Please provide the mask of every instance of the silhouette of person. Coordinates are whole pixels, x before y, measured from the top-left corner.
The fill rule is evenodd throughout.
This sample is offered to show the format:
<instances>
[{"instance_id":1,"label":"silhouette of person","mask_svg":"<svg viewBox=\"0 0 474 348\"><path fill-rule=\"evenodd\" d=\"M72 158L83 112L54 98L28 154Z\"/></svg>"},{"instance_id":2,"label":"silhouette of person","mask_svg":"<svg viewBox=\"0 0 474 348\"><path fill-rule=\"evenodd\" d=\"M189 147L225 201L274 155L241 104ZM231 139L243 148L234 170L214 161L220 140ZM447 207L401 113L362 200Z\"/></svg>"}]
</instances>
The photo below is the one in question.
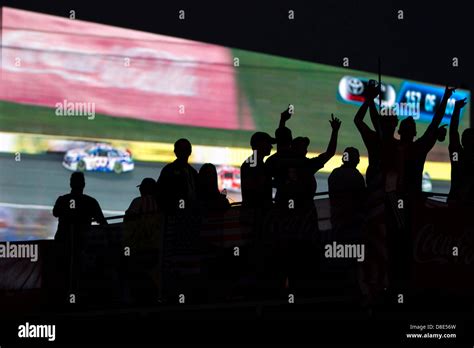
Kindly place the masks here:
<instances>
[{"instance_id":1,"label":"silhouette of person","mask_svg":"<svg viewBox=\"0 0 474 348\"><path fill-rule=\"evenodd\" d=\"M360 160L359 151L355 148L349 147L344 150L342 158L343 165L334 169L328 179L328 183L331 211L331 221L333 230L338 240L350 240L352 243L361 238L361 230L366 218L366 190L364 178L357 168Z\"/></svg>"},{"instance_id":2,"label":"silhouette of person","mask_svg":"<svg viewBox=\"0 0 474 348\"><path fill-rule=\"evenodd\" d=\"M58 197L53 209L53 215L58 218L58 229L54 240L64 242L68 241L72 238L76 241L80 241L86 236L80 234L88 231L92 221L95 221L100 224L107 224L99 204L94 198L84 194L83 191L85 187L85 181L83 173L79 172L75 172L71 174L70 181L71 193Z\"/></svg>"},{"instance_id":3,"label":"silhouette of person","mask_svg":"<svg viewBox=\"0 0 474 348\"><path fill-rule=\"evenodd\" d=\"M238 269L235 268L235 258L224 248L211 242L206 238L202 238L201 249L206 256L201 260L201 280L207 283L211 289L208 293L208 297L214 295L225 297L230 288L231 279L238 276ZM206 163L200 168L198 176L198 196L201 210L202 222L205 224L210 221L215 223L216 216L220 222L223 214L230 208L230 204L225 195L219 192L218 185L218 180L216 167L210 163ZM204 230L208 232L208 226Z\"/></svg>"},{"instance_id":4,"label":"silhouette of person","mask_svg":"<svg viewBox=\"0 0 474 348\"><path fill-rule=\"evenodd\" d=\"M368 166L366 172L367 202L367 249L366 262L364 262L364 292L369 302L373 302L383 291L388 285L388 249L386 237L387 233L385 195L385 178L382 168L382 143L393 145L395 132L399 119L392 113L383 117L379 115L375 105L374 100L380 91L375 81L371 80L366 87L364 93L364 101L353 119L366 147L368 155ZM372 129L363 121L368 109L370 113L370 118L374 129ZM332 222L337 225L337 221Z\"/></svg>"},{"instance_id":5,"label":"silhouette of person","mask_svg":"<svg viewBox=\"0 0 474 348\"><path fill-rule=\"evenodd\" d=\"M354 122L358 130L367 149L369 162L369 165L366 171L367 188L372 191L376 191L383 188L383 184L381 172L381 144L382 138L388 141L394 139L394 135L398 122L397 116L393 114L381 117L377 110L373 99L380 93L374 83L369 83L366 88L364 95L365 99L355 116ZM364 117L368 109L370 112L370 117L374 130L371 129L364 121Z\"/></svg>"},{"instance_id":6,"label":"silhouette of person","mask_svg":"<svg viewBox=\"0 0 474 348\"><path fill-rule=\"evenodd\" d=\"M417 134L415 119L411 116L407 117L401 121L398 131L401 140L390 140L382 138L382 159L381 164L385 185L385 199L386 205L385 214L387 229L388 250L389 258L389 272L390 288L395 292L405 290L409 283L411 267L412 233L412 210L419 204L423 204L422 187L423 169L427 155L438 139L443 139L446 133L445 126L439 126L444 116L448 100L451 96L455 89L446 86L444 95L435 113L431 122L422 136L416 140L413 140ZM402 203L404 209L399 209Z\"/></svg>"},{"instance_id":7,"label":"silhouette of person","mask_svg":"<svg viewBox=\"0 0 474 348\"><path fill-rule=\"evenodd\" d=\"M199 170L198 179L198 197L201 207L206 211L224 211L230 208L230 204L225 195L220 193L218 187L218 183L217 172L216 168L213 164L209 163L205 163Z\"/></svg>"},{"instance_id":8,"label":"silhouette of person","mask_svg":"<svg viewBox=\"0 0 474 348\"><path fill-rule=\"evenodd\" d=\"M325 152L314 158L306 158L310 140L306 137L297 137L292 141L290 149L290 156L281 158L278 170L281 177L281 182L276 200L276 219L275 224L278 228L274 233L275 250L273 259L275 264L275 280L277 288L281 288L286 277L288 277L289 288L299 292L309 294L315 286L318 264L317 255L321 254L317 250L319 233L317 212L314 200L314 195L317 189L317 183L314 175L334 156L337 145L337 138L341 123L339 119L331 115L330 123L332 131L329 143Z\"/></svg>"},{"instance_id":9,"label":"silhouette of person","mask_svg":"<svg viewBox=\"0 0 474 348\"><path fill-rule=\"evenodd\" d=\"M356 244L366 244L366 233L365 225L367 213L366 190L365 181L361 173L357 169L360 160L359 151L355 148L349 147L344 150L342 158L343 165L334 169L328 179L329 194L331 211L331 219L333 239L339 243ZM347 286L357 290L359 287L359 277L360 264L353 259L347 260L332 260L331 264L339 269L339 276L345 281Z\"/></svg>"},{"instance_id":10,"label":"silhouette of person","mask_svg":"<svg viewBox=\"0 0 474 348\"><path fill-rule=\"evenodd\" d=\"M292 141L291 146L291 152L294 158L302 158L306 157L307 154L310 141L308 137L297 137Z\"/></svg>"},{"instance_id":11,"label":"silhouette of person","mask_svg":"<svg viewBox=\"0 0 474 348\"><path fill-rule=\"evenodd\" d=\"M314 176L319 169L323 168L326 163L334 156L336 150L338 133L341 123L339 119L331 115L330 123L332 130L331 136L326 151L313 158L306 158L307 151L310 141L308 137L297 137L293 142L291 148L291 157L281 159L280 171L283 173L283 183L280 189L280 193L276 199L276 203L280 206L298 210L301 209L314 208L314 195L317 189L317 183ZM289 206L289 202L294 204Z\"/></svg>"},{"instance_id":12,"label":"silhouette of person","mask_svg":"<svg viewBox=\"0 0 474 348\"><path fill-rule=\"evenodd\" d=\"M70 181L71 192L58 198L55 203L53 210L53 215L58 218L58 228L54 238L59 247L59 260L58 265L61 269L60 272L64 274L64 281L70 284L63 283L64 288L68 286L73 289L77 288L80 256L84 248L90 229L91 223L94 221L102 225L107 224L99 204L94 198L84 194L85 181L83 173L79 172L75 172L71 174Z\"/></svg>"},{"instance_id":13,"label":"silhouette of person","mask_svg":"<svg viewBox=\"0 0 474 348\"><path fill-rule=\"evenodd\" d=\"M181 138L174 143L174 152L176 156L176 160L166 165L162 170L157 182L157 198L160 206L168 213L175 213L178 211L188 211L196 206L197 198L197 182L198 172L187 162L192 152L192 148L191 144L187 139Z\"/></svg>"},{"instance_id":14,"label":"silhouette of person","mask_svg":"<svg viewBox=\"0 0 474 348\"><path fill-rule=\"evenodd\" d=\"M387 173L387 179L389 181L386 185L387 189L394 188L401 194L405 194L414 198L418 197L422 190L423 167L428 153L433 147L438 139L443 137L446 134L445 125L439 127L444 116L448 100L455 90L454 88L446 87L444 95L438 108L430 124L422 136L416 140L413 140L417 134L415 120L410 116L404 119L401 123L398 131L400 138L394 153L391 153L393 149L388 149L388 156L394 154L398 168L391 167L395 169L392 173ZM384 157L387 162L394 161Z\"/></svg>"},{"instance_id":15,"label":"silhouette of person","mask_svg":"<svg viewBox=\"0 0 474 348\"><path fill-rule=\"evenodd\" d=\"M264 254L267 250L263 246L262 239L264 228L264 222L273 205L272 198L272 181L270 173L264 162L264 158L270 154L276 139L264 132L255 132L249 142L254 153L244 161L241 166L241 183L242 205L240 212L240 222L243 228L248 229L249 233L249 243L246 249L251 250L251 255L248 262L256 266L252 271L256 272L257 285L255 291L260 292L264 285L260 284L267 275L264 265L265 258Z\"/></svg>"},{"instance_id":16,"label":"silhouette of person","mask_svg":"<svg viewBox=\"0 0 474 348\"><path fill-rule=\"evenodd\" d=\"M281 189L285 179L284 161L292 157L291 146L293 138L291 130L285 126L286 122L290 119L293 112L290 110L290 105L286 110L281 113L279 126L275 131L275 135L277 147L277 151L264 162L267 169L272 177L272 187L276 188L275 200L279 199L279 190Z\"/></svg>"},{"instance_id":17,"label":"silhouette of person","mask_svg":"<svg viewBox=\"0 0 474 348\"><path fill-rule=\"evenodd\" d=\"M174 152L176 156L176 160L166 165L162 170L157 182L157 198L160 207L167 216L163 246L164 250L164 279L164 296L170 296L177 289L191 287L191 277L186 277L182 274L198 269L200 235L199 230L198 201L197 192L198 172L187 162L192 152L192 146L188 139L182 138L176 141L174 145ZM195 261L189 262L190 258Z\"/></svg>"},{"instance_id":18,"label":"silhouette of person","mask_svg":"<svg viewBox=\"0 0 474 348\"><path fill-rule=\"evenodd\" d=\"M144 178L141 183L136 187L139 187L140 196L133 199L129 207L125 213L125 220L132 219L136 217L144 214L148 214L157 213L159 209L158 205L154 196L156 192L156 181L152 178Z\"/></svg>"},{"instance_id":19,"label":"silhouette of person","mask_svg":"<svg viewBox=\"0 0 474 348\"><path fill-rule=\"evenodd\" d=\"M474 200L474 128L469 128L464 130L461 140L459 134L459 119L461 110L466 104L466 99L456 101L449 129L449 150L451 165L451 186L449 194L449 204L473 204Z\"/></svg>"},{"instance_id":20,"label":"silhouette of person","mask_svg":"<svg viewBox=\"0 0 474 348\"><path fill-rule=\"evenodd\" d=\"M314 173L305 166L306 158L310 141L308 137L295 137L291 143L290 157L280 159L280 173L282 182L279 189L280 192L277 198L277 203L287 202L291 199L294 204L293 208L300 210L305 206L301 203L306 201L310 207L314 206L313 200L316 189L316 181L314 177ZM318 167L322 167L324 164L318 164ZM304 200L304 196L308 196L306 200ZM311 195L311 199L309 199L309 195Z\"/></svg>"},{"instance_id":21,"label":"silhouette of person","mask_svg":"<svg viewBox=\"0 0 474 348\"><path fill-rule=\"evenodd\" d=\"M242 203L243 207L253 209L261 209L266 210L272 207L272 186L270 173L264 163L264 158L268 156L273 148L272 144L276 144L276 139L272 138L268 133L261 132L257 132L252 135L250 142L253 154L244 161L241 166L241 183Z\"/></svg>"},{"instance_id":22,"label":"silhouette of person","mask_svg":"<svg viewBox=\"0 0 474 348\"><path fill-rule=\"evenodd\" d=\"M127 275L123 278L125 291L130 290L133 297L138 301L145 301L152 300L156 295L157 289L159 285L158 264L160 221L159 208L155 198L156 186L156 181L152 178L144 178L139 186L140 197L134 198L125 213L123 246L130 248L130 255L122 259L124 269Z\"/></svg>"}]
</instances>

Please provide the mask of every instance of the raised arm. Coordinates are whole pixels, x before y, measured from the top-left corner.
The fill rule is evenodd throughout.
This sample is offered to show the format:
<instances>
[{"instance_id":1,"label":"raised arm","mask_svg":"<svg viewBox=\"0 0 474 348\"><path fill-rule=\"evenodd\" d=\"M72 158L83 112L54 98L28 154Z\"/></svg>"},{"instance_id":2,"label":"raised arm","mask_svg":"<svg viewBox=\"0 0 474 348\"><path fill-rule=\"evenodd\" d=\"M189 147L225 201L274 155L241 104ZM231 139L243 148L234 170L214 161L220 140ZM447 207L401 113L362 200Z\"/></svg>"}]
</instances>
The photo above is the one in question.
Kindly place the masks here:
<instances>
[{"instance_id":1,"label":"raised arm","mask_svg":"<svg viewBox=\"0 0 474 348\"><path fill-rule=\"evenodd\" d=\"M337 142L338 132L340 128L341 122L338 118L334 118L334 114L331 114L331 120L329 120L332 130L331 136L329 141L328 146L325 152L321 154L317 157L321 162L323 165L329 161L335 154L337 146Z\"/></svg>"},{"instance_id":2,"label":"raised arm","mask_svg":"<svg viewBox=\"0 0 474 348\"><path fill-rule=\"evenodd\" d=\"M431 149L435 144L441 129L438 129L446 126L439 127L442 120L444 116L448 100L452 95L456 88L448 87L447 85L444 95L440 104L430 124L427 128L423 135L419 138L417 142L427 149Z\"/></svg>"},{"instance_id":3,"label":"raised arm","mask_svg":"<svg viewBox=\"0 0 474 348\"><path fill-rule=\"evenodd\" d=\"M354 118L354 122L358 130L361 132L367 129L371 130L370 129L364 121L364 118L366 114L369 107L369 101L366 99L362 105L361 105Z\"/></svg>"},{"instance_id":4,"label":"raised arm","mask_svg":"<svg viewBox=\"0 0 474 348\"><path fill-rule=\"evenodd\" d=\"M375 107L374 99L379 93L378 89L374 85L369 84L366 88L364 95L365 99L364 102L359 109L354 118L354 122L360 133L364 133L372 131L364 121L364 118L366 114L368 109L370 108L370 115L372 123L374 126L375 130L377 130L378 120L379 115Z\"/></svg>"},{"instance_id":5,"label":"raised arm","mask_svg":"<svg viewBox=\"0 0 474 348\"><path fill-rule=\"evenodd\" d=\"M378 111L377 110L375 103L373 99L372 99L370 100L369 101L369 109L371 121L374 128L380 139L381 138L387 135L383 134L382 129L380 125L380 116Z\"/></svg>"},{"instance_id":6,"label":"raised arm","mask_svg":"<svg viewBox=\"0 0 474 348\"><path fill-rule=\"evenodd\" d=\"M442 100L432 120L425 133L430 132L436 133L438 128L440 125L443 118L445 114L447 103L450 97L451 97L455 90L455 88L446 86L445 92L443 96Z\"/></svg>"},{"instance_id":7,"label":"raised arm","mask_svg":"<svg viewBox=\"0 0 474 348\"><path fill-rule=\"evenodd\" d=\"M450 124L449 131L449 146L452 147L460 147L461 143L460 141L459 128L459 121L461 109L466 105L466 98L464 98L464 99L456 101L455 104L453 113Z\"/></svg>"},{"instance_id":8,"label":"raised arm","mask_svg":"<svg viewBox=\"0 0 474 348\"><path fill-rule=\"evenodd\" d=\"M279 124L279 128L282 128L286 126L286 121L288 121L293 113L294 109L293 105L290 104L286 110L281 113L280 121Z\"/></svg>"}]
</instances>

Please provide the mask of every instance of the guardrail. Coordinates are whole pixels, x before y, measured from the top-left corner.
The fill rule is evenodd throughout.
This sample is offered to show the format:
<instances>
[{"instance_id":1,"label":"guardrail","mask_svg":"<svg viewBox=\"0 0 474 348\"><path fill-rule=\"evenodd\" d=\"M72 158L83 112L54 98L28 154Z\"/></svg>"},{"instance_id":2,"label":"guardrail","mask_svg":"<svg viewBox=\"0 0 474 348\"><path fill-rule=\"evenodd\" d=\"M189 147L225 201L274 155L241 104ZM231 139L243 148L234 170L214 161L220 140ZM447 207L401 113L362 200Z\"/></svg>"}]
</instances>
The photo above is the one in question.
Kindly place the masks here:
<instances>
[{"instance_id":1,"label":"guardrail","mask_svg":"<svg viewBox=\"0 0 474 348\"><path fill-rule=\"evenodd\" d=\"M426 198L439 197L446 198L450 195L445 193L424 192L423 192L423 194ZM314 198L317 199L321 199L330 197L329 196L329 192L318 192L314 194ZM124 215L118 215L114 216L106 217L106 221L113 220L122 219L126 216ZM232 207L236 207L241 206L242 202L234 202L229 204Z\"/></svg>"}]
</instances>

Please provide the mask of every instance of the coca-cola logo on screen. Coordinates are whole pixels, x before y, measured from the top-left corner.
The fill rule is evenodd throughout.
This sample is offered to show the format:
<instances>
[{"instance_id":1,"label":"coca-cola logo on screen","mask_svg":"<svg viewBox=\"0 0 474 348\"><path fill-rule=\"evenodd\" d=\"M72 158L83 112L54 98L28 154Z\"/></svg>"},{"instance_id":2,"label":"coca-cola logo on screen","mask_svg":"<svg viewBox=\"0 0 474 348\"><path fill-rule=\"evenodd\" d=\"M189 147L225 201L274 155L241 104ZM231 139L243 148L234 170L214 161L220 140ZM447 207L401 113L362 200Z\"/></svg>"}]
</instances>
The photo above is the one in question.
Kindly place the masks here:
<instances>
[{"instance_id":1,"label":"coca-cola logo on screen","mask_svg":"<svg viewBox=\"0 0 474 348\"><path fill-rule=\"evenodd\" d=\"M69 81L94 87L135 89L141 91L159 94L193 96L197 94L197 77L194 73L194 68L198 66L196 58L188 55L172 53L169 49L160 48L158 42L156 48L144 47L140 46L140 42L131 40L128 46L113 42L113 40L105 38L102 43L96 42L84 44L84 39L75 42L64 37L41 32L10 31L3 34L3 69L17 73L42 74L52 74Z\"/></svg>"}]
</instances>

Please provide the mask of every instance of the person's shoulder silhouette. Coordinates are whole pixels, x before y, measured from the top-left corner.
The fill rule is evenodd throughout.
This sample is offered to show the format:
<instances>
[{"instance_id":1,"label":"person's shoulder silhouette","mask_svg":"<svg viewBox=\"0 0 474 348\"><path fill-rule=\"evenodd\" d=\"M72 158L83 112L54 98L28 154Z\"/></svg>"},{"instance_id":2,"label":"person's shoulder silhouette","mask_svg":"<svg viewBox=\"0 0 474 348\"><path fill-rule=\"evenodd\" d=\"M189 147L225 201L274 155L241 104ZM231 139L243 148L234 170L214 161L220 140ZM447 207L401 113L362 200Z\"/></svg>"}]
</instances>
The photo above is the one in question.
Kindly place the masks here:
<instances>
[{"instance_id":1,"label":"person's shoulder silhouette","mask_svg":"<svg viewBox=\"0 0 474 348\"><path fill-rule=\"evenodd\" d=\"M241 164L241 182L242 204L247 207L255 208L259 207L269 208L272 204L272 188L271 177L264 162L264 158L271 154L272 145L277 141L265 132L257 132L252 135L250 142L253 153Z\"/></svg>"},{"instance_id":2,"label":"person's shoulder silhouette","mask_svg":"<svg viewBox=\"0 0 474 348\"><path fill-rule=\"evenodd\" d=\"M349 226L360 228L363 222L367 213L366 209L367 205L366 187L364 178L357 168L360 160L359 151L355 148L349 147L344 150L342 161L343 165L333 170L328 179L328 184L331 212L331 222L334 231L341 232L341 228L343 229Z\"/></svg>"},{"instance_id":3,"label":"person's shoulder silhouette","mask_svg":"<svg viewBox=\"0 0 474 348\"><path fill-rule=\"evenodd\" d=\"M221 194L218 187L218 177L216 168L213 164L209 163L205 163L201 168L198 175L198 195L200 204L203 209L209 212L215 212L217 211L222 212L230 208L230 204L225 195Z\"/></svg>"},{"instance_id":4,"label":"person's shoulder silhouette","mask_svg":"<svg viewBox=\"0 0 474 348\"><path fill-rule=\"evenodd\" d=\"M456 101L449 130L449 149L451 165L451 186L449 194L449 200L450 204L456 202L464 204L470 202L474 202L474 128L469 128L464 131L461 139L459 132L459 121L461 110L466 104L466 98L461 100Z\"/></svg>"},{"instance_id":5,"label":"person's shoulder silhouette","mask_svg":"<svg viewBox=\"0 0 474 348\"><path fill-rule=\"evenodd\" d=\"M329 196L335 196L339 193L350 196L355 199L360 197L358 195L353 196L356 193L362 193L365 189L365 181L363 176L356 167L360 161L359 150L353 147L349 147L344 150L343 157L343 165L333 170L328 179Z\"/></svg>"},{"instance_id":6,"label":"person's shoulder silhouette","mask_svg":"<svg viewBox=\"0 0 474 348\"><path fill-rule=\"evenodd\" d=\"M72 228L80 229L87 228L94 220L100 224L107 224L99 204L97 200L90 196L84 194L85 181L83 173L79 172L75 172L71 174L70 181L71 192L61 196L57 199L53 209L53 215L59 219L58 230L55 237L56 240L64 240Z\"/></svg>"},{"instance_id":7,"label":"person's shoulder silhouette","mask_svg":"<svg viewBox=\"0 0 474 348\"><path fill-rule=\"evenodd\" d=\"M125 218L128 219L137 217L143 215L151 214L159 212L159 207L156 201L154 196L156 189L156 181L152 178L144 178L141 183L137 186L140 192L140 196L133 199L125 213Z\"/></svg>"},{"instance_id":8,"label":"person's shoulder silhouette","mask_svg":"<svg viewBox=\"0 0 474 348\"><path fill-rule=\"evenodd\" d=\"M160 205L168 212L176 211L179 209L186 209L193 206L197 200L197 188L198 172L187 162L192 152L192 146L188 139L182 138L175 142L174 147L174 152L176 156L176 160L168 164L163 168L157 181L157 198Z\"/></svg>"}]
</instances>

